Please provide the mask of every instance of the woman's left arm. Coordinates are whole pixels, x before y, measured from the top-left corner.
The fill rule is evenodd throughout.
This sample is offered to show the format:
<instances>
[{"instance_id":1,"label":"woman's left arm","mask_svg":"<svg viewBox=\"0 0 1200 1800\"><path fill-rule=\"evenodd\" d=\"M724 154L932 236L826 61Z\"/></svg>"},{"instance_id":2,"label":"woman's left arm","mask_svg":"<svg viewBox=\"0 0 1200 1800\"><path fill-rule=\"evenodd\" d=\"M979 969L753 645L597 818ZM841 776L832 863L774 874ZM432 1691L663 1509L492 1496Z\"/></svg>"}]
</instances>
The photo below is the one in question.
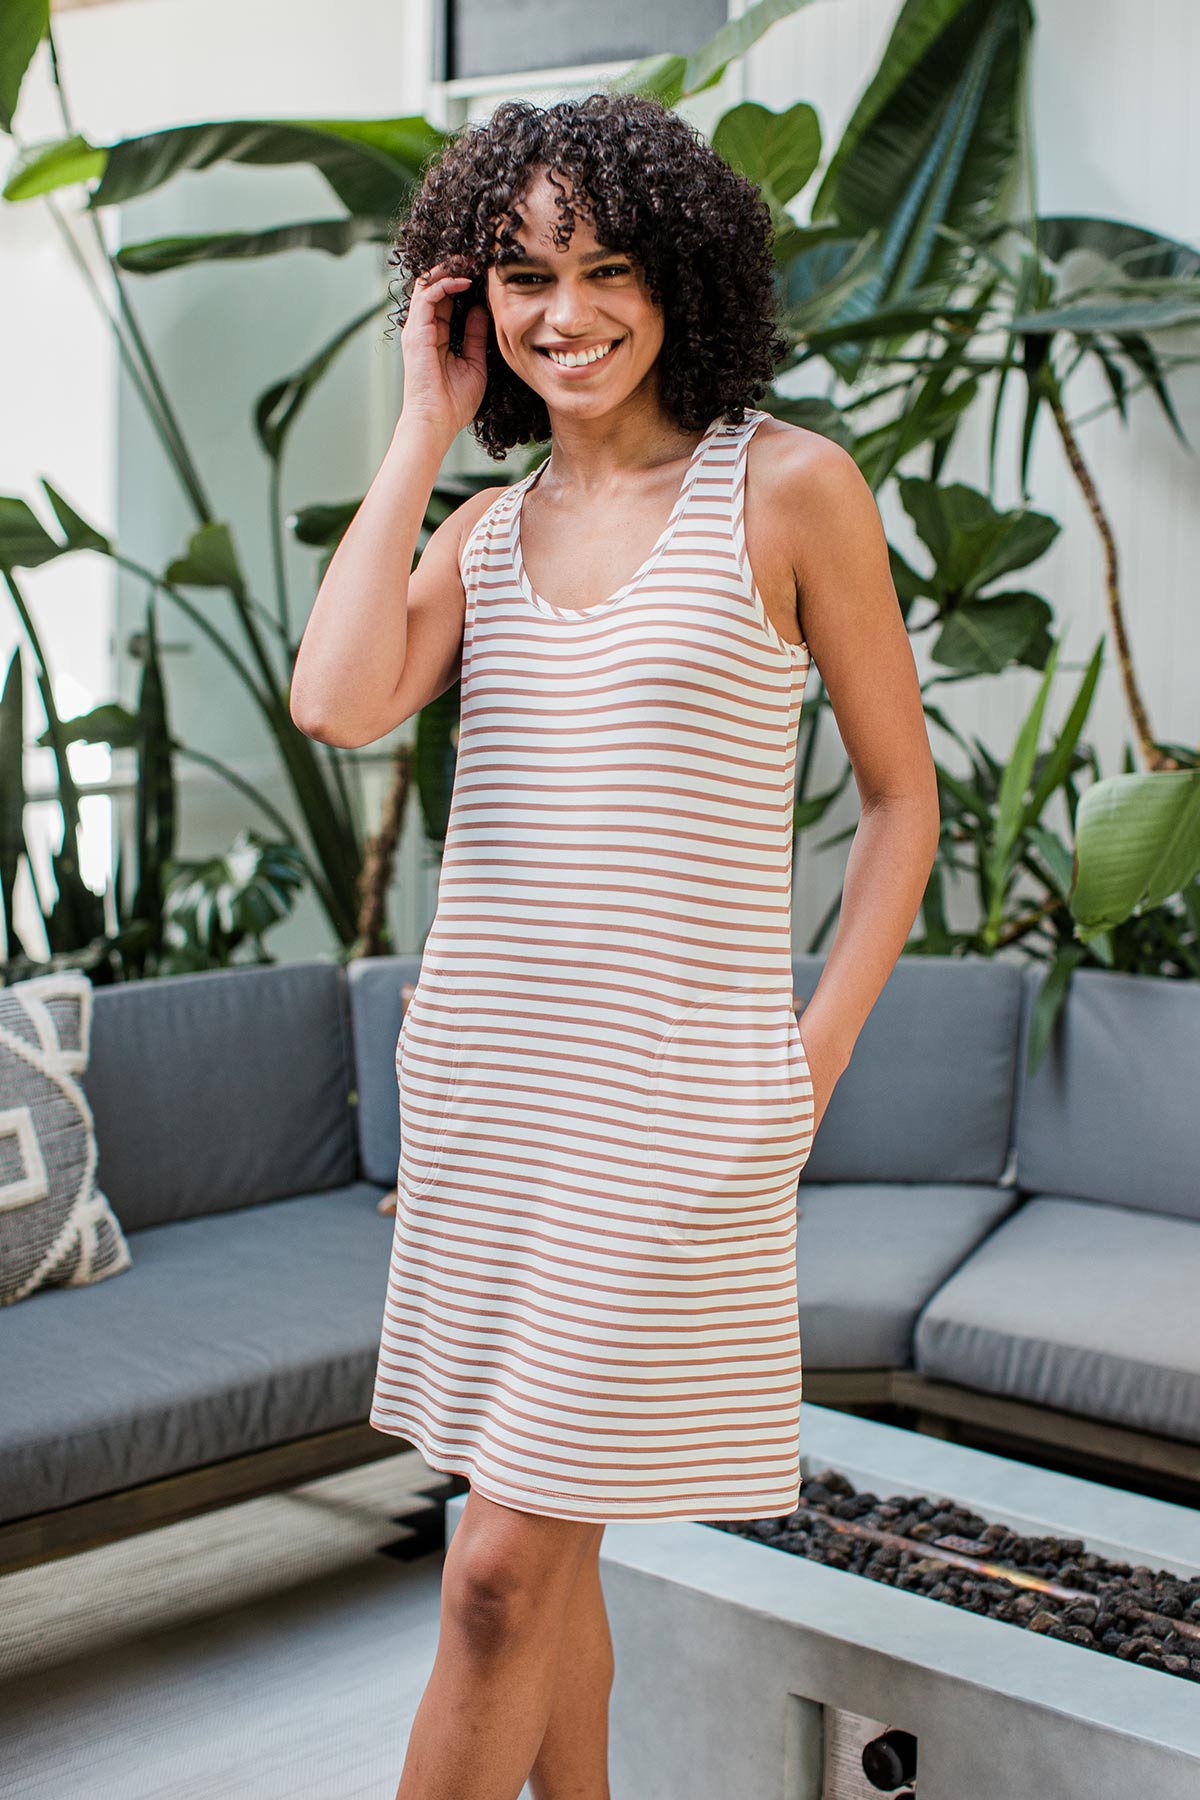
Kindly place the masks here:
<instances>
[{"instance_id":1,"label":"woman's left arm","mask_svg":"<svg viewBox=\"0 0 1200 1800\"><path fill-rule=\"evenodd\" d=\"M794 428L772 445L772 479L795 581L800 626L823 682L859 790L860 818L848 857L837 929L818 984L803 1010L801 1028L813 1078L817 1122L851 1056L856 1039L900 954L918 913L939 843L937 782L912 648L891 576L887 543L874 496L852 457L833 442Z\"/></svg>"}]
</instances>

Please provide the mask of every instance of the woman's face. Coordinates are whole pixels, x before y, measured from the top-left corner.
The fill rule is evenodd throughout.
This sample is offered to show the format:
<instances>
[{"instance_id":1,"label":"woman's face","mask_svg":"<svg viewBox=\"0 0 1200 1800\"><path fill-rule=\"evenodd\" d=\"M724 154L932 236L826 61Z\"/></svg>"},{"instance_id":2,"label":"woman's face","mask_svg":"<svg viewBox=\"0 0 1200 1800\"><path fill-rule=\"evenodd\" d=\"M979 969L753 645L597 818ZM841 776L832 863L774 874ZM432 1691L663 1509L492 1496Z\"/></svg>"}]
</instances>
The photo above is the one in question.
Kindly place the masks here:
<instances>
[{"instance_id":1,"label":"woman's face","mask_svg":"<svg viewBox=\"0 0 1200 1800\"><path fill-rule=\"evenodd\" d=\"M518 204L524 220L516 236L524 253L522 260L490 266L487 273L488 302L500 352L513 371L544 399L552 414L593 417L610 412L650 378L664 338L663 315L651 298L640 267L616 247L598 244L591 221L578 211L568 248L556 246L552 235L560 216L545 169L539 168Z\"/></svg>"}]
</instances>

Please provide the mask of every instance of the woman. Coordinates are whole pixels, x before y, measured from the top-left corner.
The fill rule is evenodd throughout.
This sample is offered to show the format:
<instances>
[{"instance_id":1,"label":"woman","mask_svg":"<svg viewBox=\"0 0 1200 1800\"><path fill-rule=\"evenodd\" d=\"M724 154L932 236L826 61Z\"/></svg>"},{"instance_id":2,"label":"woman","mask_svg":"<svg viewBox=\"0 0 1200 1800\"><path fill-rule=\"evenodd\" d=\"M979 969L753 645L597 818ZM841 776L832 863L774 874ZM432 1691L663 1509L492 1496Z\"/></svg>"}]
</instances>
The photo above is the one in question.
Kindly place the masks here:
<instances>
[{"instance_id":1,"label":"woman","mask_svg":"<svg viewBox=\"0 0 1200 1800\"><path fill-rule=\"evenodd\" d=\"M801 1367L796 1299L796 1182L833 1088L915 918L937 843L937 797L916 675L876 507L852 459L834 444L755 409L784 347L772 319L771 221L764 200L683 121L653 100L599 94L543 109L515 101L457 136L426 175L402 228L404 401L391 446L322 583L296 663L291 712L307 734L341 746L373 742L463 678L456 777L436 914L396 1051L403 1138L391 1273L371 1421L472 1484L445 1561L438 1656L412 1731L397 1800L515 1800L527 1779L534 1800L607 1800L607 1711L614 1666L597 1560L607 1520L779 1517L798 1502ZM863 799L837 936L799 1025L791 991L790 893L796 729L810 657L818 661ZM483 490L437 528L408 576L430 490L457 432L468 425L492 455L549 438L552 453L522 482Z\"/></svg>"}]
</instances>

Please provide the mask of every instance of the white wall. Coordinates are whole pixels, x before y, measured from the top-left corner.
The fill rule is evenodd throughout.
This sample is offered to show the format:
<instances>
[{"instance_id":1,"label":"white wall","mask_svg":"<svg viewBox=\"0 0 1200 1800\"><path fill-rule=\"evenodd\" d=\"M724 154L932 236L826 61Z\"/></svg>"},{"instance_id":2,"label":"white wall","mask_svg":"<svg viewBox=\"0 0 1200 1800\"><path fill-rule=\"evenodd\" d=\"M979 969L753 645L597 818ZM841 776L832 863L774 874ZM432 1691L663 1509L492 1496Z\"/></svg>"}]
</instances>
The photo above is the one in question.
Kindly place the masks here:
<instances>
[{"instance_id":1,"label":"white wall","mask_svg":"<svg viewBox=\"0 0 1200 1800\"><path fill-rule=\"evenodd\" d=\"M436 89L429 80L430 0L348 0L251 7L220 0L120 0L54 18L75 124L95 142L209 117L400 115L421 110L445 123L490 105ZM182 548L192 521L78 277L53 240L43 206L0 207L6 405L0 453L2 488L31 496L42 472L143 562L157 567ZM1200 238L1197 131L1189 101L1200 31L1192 0L1145 0L1137 7L1044 0L1035 41L1033 95L1042 208L1121 215L1191 241ZM231 516L257 593L271 606L265 466L247 423L255 395L309 354L382 284L382 251L366 246L340 261L296 252L269 262L217 265L128 282L218 513ZM1155 730L1194 743L1200 730L1200 650L1195 647L1195 570L1200 559L1199 465L1176 445L1153 406L1139 401L1128 433L1111 418L1083 429L1082 440L1118 530L1136 659ZM744 94L774 106L812 100L831 146L878 58L898 0L830 0L781 25L693 112L700 122ZM285 469L285 507L363 492L383 453L400 403L398 343L382 339L383 317L349 351L299 426ZM91 556L26 576L70 714L114 693L132 696L138 672L124 645L143 615L143 595L124 578L114 593L109 565ZM334 215L338 206L309 171L220 167L183 177L104 221L124 242L174 232ZM167 601L159 607L177 732L188 742L232 761L278 803L286 793L261 730L213 651ZM1099 547L1055 441L1043 425L1035 463L1034 503L1063 520L1063 539L1029 575L1066 623L1066 661L1082 665L1104 625ZM940 690L946 709L1003 754L1034 688L1031 674ZM185 855L222 847L256 815L225 786L182 764ZM403 943L418 943L437 886L411 818L392 915ZM802 945L840 883L845 847L820 855L805 845L797 871L796 940ZM1129 726L1111 668L1092 715L1105 768L1114 773ZM58 135L44 51L23 95L16 129L27 140ZM270 940L281 957L332 949L322 916L310 902ZM289 550L295 635L311 600L313 563ZM979 431L956 454L949 475L984 485ZM1194 371L1176 387L1186 426L1200 440L1200 383ZM386 769L379 761L366 781L373 821ZM1072 393L1077 412L1101 397L1086 381ZM0 652L13 640L10 616L0 608ZM1064 711L1072 677L1065 670L1053 716ZM230 621L229 602L210 596L214 617ZM851 797L834 823L853 821Z\"/></svg>"}]
</instances>

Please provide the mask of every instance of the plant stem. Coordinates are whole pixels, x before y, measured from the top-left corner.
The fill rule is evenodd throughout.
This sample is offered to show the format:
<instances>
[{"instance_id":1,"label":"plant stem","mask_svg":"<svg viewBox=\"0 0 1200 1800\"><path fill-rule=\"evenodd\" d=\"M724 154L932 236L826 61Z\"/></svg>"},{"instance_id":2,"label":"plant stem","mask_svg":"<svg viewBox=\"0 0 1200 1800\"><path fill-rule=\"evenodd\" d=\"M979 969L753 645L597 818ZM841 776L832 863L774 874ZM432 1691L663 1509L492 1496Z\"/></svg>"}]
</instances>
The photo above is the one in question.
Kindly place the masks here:
<instances>
[{"instance_id":1,"label":"plant stem","mask_svg":"<svg viewBox=\"0 0 1200 1800\"><path fill-rule=\"evenodd\" d=\"M120 315L142 365L138 368L113 314L109 310L90 269L56 205L47 196L47 203L88 285L92 288L113 329L122 358L167 452L168 457L203 523L212 520L212 510L178 422L124 288L121 272L105 240L98 213L89 208L88 216L94 235L112 281ZM61 74L52 26L48 21L46 30L52 77L67 135L76 134Z\"/></svg>"},{"instance_id":2,"label":"plant stem","mask_svg":"<svg viewBox=\"0 0 1200 1800\"><path fill-rule=\"evenodd\" d=\"M265 710L270 702L270 694L257 686L251 672L232 647L202 611L184 596L179 590L134 559L114 550L110 552L113 562L145 580L151 588L169 597L213 644L220 654L228 661L245 685L258 705Z\"/></svg>"},{"instance_id":3,"label":"plant stem","mask_svg":"<svg viewBox=\"0 0 1200 1800\"><path fill-rule=\"evenodd\" d=\"M278 616L278 626L283 643L290 648L290 622L285 570L283 534L279 514L281 483L281 458L276 456L271 459L268 509L273 570Z\"/></svg>"},{"instance_id":4,"label":"plant stem","mask_svg":"<svg viewBox=\"0 0 1200 1800\"><path fill-rule=\"evenodd\" d=\"M64 816L64 853L69 839L73 839L79 827L79 793L69 766L68 747L62 733L62 722L57 710L50 673L30 610L10 572L5 569L4 578L37 664L37 678L58 767L61 804Z\"/></svg>"},{"instance_id":5,"label":"plant stem","mask_svg":"<svg viewBox=\"0 0 1200 1800\"><path fill-rule=\"evenodd\" d=\"M391 784L385 801L379 831L368 839L365 847L359 885L360 905L358 919L359 950L362 955L378 955L384 952L385 899L390 883L411 787L412 765L411 751L407 745L399 745L393 757Z\"/></svg>"},{"instance_id":6,"label":"plant stem","mask_svg":"<svg viewBox=\"0 0 1200 1800\"><path fill-rule=\"evenodd\" d=\"M295 843L295 829L291 823L243 777L230 767L208 753L196 750L173 739L171 748L179 754L210 767L255 804L276 826L287 843L295 849L311 880L329 911L336 910L336 902L329 891L322 870L310 860L303 848Z\"/></svg>"},{"instance_id":7,"label":"plant stem","mask_svg":"<svg viewBox=\"0 0 1200 1800\"><path fill-rule=\"evenodd\" d=\"M326 873L320 891L334 929L344 944L351 941L354 929L354 873L358 865L358 846L349 820L342 817L323 776L313 744L300 733L291 718L287 698L288 675L282 680L272 664L255 623L254 613L262 611L239 585L227 585L251 652L263 678L263 689L249 682L280 755L317 856ZM96 215L92 219L98 244L113 281L121 318L143 366L140 372L85 258L80 261L86 279L112 326L123 358L169 459L191 502L200 525L215 522L212 509L125 291L120 271L107 246ZM52 33L48 30L53 75L66 131L74 132ZM244 680L250 677L235 654L227 652ZM69 230L66 237L78 260L81 252ZM285 612L283 634L285 660L289 652ZM174 592L176 603L186 605Z\"/></svg>"},{"instance_id":8,"label":"plant stem","mask_svg":"<svg viewBox=\"0 0 1200 1800\"><path fill-rule=\"evenodd\" d=\"M1177 769L1180 764L1159 748L1154 739L1135 673L1124 620L1117 546L1111 525L1066 413L1059 384L1053 381L1047 384L1047 401L1063 444L1069 465L1084 496L1100 537L1104 556L1106 599L1119 670L1142 756L1149 770Z\"/></svg>"},{"instance_id":9,"label":"plant stem","mask_svg":"<svg viewBox=\"0 0 1200 1800\"><path fill-rule=\"evenodd\" d=\"M56 764L63 829L61 848L57 854L55 871L60 903L70 917L72 934L78 943L92 937L93 923L84 915L88 902L83 895L86 885L82 880L79 861L80 795L69 764L69 748L57 709L50 672L30 610L10 571L5 568L3 576L36 661L36 675ZM47 918L46 928L51 937L51 951L56 948L52 935L53 927Z\"/></svg>"}]
</instances>

